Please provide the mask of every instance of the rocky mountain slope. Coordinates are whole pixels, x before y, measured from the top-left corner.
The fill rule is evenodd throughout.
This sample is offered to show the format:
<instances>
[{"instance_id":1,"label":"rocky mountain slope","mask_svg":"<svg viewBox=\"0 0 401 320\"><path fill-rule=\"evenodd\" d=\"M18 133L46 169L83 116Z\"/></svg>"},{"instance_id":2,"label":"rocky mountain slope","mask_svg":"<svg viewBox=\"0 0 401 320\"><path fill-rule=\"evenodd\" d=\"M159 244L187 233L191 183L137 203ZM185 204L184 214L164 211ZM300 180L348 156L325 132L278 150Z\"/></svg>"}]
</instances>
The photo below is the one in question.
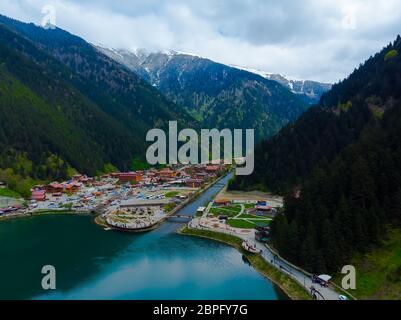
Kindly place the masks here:
<instances>
[{"instance_id":1,"label":"rocky mountain slope","mask_svg":"<svg viewBox=\"0 0 401 320\"><path fill-rule=\"evenodd\" d=\"M150 53L140 50L133 52L98 47L98 50L104 53L137 74L157 88L170 100L183 107L191 114L200 121L204 128L238 128L243 129L254 128L258 139L270 137L276 133L285 125L297 119L309 106L302 99L275 81L269 80L253 73L217 63L207 59L193 55L174 52L166 52Z\"/></svg>"}]
</instances>

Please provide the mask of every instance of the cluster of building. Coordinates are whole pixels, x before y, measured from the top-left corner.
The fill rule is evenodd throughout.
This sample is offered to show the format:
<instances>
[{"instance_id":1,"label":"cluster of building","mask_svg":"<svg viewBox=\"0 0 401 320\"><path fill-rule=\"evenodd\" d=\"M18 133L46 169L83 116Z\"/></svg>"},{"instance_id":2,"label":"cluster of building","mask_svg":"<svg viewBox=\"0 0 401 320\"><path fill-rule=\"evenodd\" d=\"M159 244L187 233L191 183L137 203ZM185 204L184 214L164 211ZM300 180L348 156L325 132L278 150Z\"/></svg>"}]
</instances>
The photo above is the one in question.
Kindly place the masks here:
<instances>
[{"instance_id":1,"label":"cluster of building","mask_svg":"<svg viewBox=\"0 0 401 320\"><path fill-rule=\"evenodd\" d=\"M26 211L30 213L40 210L73 210L85 212L99 212L109 226L122 228L149 227L161 219L166 218L163 214L180 204L193 193L225 172L225 165L177 165L159 169L151 169L144 171L110 173L97 178L90 177L83 175L75 175L69 181L59 182L54 182L44 185L38 185L32 188L31 200ZM129 218L120 216L122 212L128 213ZM135 212L142 212L142 210L151 214L135 214Z\"/></svg>"},{"instance_id":2,"label":"cluster of building","mask_svg":"<svg viewBox=\"0 0 401 320\"><path fill-rule=\"evenodd\" d=\"M72 194L77 192L84 186L91 184L95 181L94 178L91 178L84 175L75 175L71 181L59 183L60 182L53 182L47 185L38 185L33 187L31 199L35 201L45 201L49 195L56 198L60 197L64 194Z\"/></svg>"},{"instance_id":3,"label":"cluster of building","mask_svg":"<svg viewBox=\"0 0 401 320\"><path fill-rule=\"evenodd\" d=\"M60 197L64 194L73 194L79 192L84 187L92 186L97 187L97 191L101 192L102 188L110 184L117 185L126 184L133 188L159 186L159 185L168 186L184 187L199 188L209 181L215 178L225 169L223 165L197 165L195 166L183 166L169 167L158 170L153 168L145 171L125 172L120 172L112 173L102 176L99 180L83 175L75 175L70 181L62 182L53 182L47 185L41 185L35 186L32 190L32 195L31 199L35 201L44 201L50 197L55 198Z\"/></svg>"},{"instance_id":4,"label":"cluster of building","mask_svg":"<svg viewBox=\"0 0 401 320\"><path fill-rule=\"evenodd\" d=\"M142 231L152 228L166 218L168 213L182 203L191 194L208 182L213 180L225 170L224 166L178 166L159 169L151 169L144 172L118 173L111 174L111 177L118 179L120 183L130 183L134 191L131 196L117 203L117 205L109 205L103 216L108 226L119 229L131 231Z\"/></svg>"},{"instance_id":5,"label":"cluster of building","mask_svg":"<svg viewBox=\"0 0 401 320\"><path fill-rule=\"evenodd\" d=\"M147 228L165 218L168 213L186 200L195 192L226 172L226 165L176 165L158 169L153 168L144 171L126 172L117 172L108 174L95 178L79 174L73 176L70 180L61 182L56 181L43 185L36 185L31 190L31 199L27 204L23 204L21 200L16 200L6 197L0 201L0 216L15 216L34 213L35 211L72 210L83 212L96 212L107 218L108 224L123 228ZM0 189L7 188L6 183L0 181ZM125 218L120 213L125 213Z\"/></svg>"},{"instance_id":6,"label":"cluster of building","mask_svg":"<svg viewBox=\"0 0 401 320\"><path fill-rule=\"evenodd\" d=\"M129 182L138 185L148 186L151 185L158 185L163 184L171 186L183 186L195 188L199 188L208 181L218 176L225 168L223 165L192 165L190 166L183 166L169 167L158 170L153 168L149 170L124 173L112 173L111 176L117 178L122 182Z\"/></svg>"},{"instance_id":7,"label":"cluster of building","mask_svg":"<svg viewBox=\"0 0 401 320\"><path fill-rule=\"evenodd\" d=\"M209 229L220 232L222 230L225 232L230 229L234 233L237 228L242 232L250 232L249 230L254 229L254 237L258 242L265 243L269 241L270 235L270 223L277 213L278 209L282 207L282 203L278 203L278 199L262 200L238 199L233 199L225 198L221 195L215 198L214 201L209 203L207 207L200 207L197 211L197 217L190 223L190 227L205 229ZM243 248L250 252L258 252L256 247L244 241Z\"/></svg>"}]
</instances>

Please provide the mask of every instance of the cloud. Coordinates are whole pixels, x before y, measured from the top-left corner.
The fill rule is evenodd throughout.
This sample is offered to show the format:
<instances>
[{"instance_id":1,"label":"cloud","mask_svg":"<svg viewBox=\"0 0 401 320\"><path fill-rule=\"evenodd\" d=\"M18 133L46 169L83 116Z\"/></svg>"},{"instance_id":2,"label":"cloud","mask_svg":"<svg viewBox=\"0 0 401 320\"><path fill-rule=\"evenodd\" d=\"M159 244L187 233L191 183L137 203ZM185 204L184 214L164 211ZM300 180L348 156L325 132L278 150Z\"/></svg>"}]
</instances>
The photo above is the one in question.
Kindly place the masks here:
<instances>
[{"instance_id":1,"label":"cloud","mask_svg":"<svg viewBox=\"0 0 401 320\"><path fill-rule=\"evenodd\" d=\"M56 8L58 26L82 37L91 42L128 49L145 48L152 50L174 49L180 51L195 53L223 63L261 69L270 72L276 72L299 78L333 82L346 77L353 69L396 37L401 28L401 11L399 7L399 0L297 0L168 0L93 1L87 0L2 0L0 4L0 12L17 19L38 23L42 20L41 7L50 4Z\"/></svg>"}]
</instances>

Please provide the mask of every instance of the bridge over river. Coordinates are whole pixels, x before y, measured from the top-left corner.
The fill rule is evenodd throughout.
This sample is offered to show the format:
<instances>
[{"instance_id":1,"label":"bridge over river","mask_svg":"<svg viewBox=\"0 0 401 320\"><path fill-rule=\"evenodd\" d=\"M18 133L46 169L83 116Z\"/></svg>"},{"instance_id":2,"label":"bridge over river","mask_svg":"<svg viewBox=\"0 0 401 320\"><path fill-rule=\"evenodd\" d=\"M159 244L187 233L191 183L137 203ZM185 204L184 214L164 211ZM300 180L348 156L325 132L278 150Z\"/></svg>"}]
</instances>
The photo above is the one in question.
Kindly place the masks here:
<instances>
[{"instance_id":1,"label":"bridge over river","mask_svg":"<svg viewBox=\"0 0 401 320\"><path fill-rule=\"evenodd\" d=\"M191 221L193 218L193 216L186 215L180 214L176 214L171 216L170 217L169 215L168 220L173 219L186 220Z\"/></svg>"}]
</instances>

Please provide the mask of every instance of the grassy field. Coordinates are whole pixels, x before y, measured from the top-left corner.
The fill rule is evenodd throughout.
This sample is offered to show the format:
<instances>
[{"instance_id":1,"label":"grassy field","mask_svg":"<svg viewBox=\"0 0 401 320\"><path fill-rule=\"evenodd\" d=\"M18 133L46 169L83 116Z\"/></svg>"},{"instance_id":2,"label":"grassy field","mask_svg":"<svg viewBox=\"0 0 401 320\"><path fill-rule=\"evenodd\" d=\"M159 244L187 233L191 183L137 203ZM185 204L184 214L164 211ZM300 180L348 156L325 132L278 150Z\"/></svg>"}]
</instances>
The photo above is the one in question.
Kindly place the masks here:
<instances>
[{"instance_id":1,"label":"grassy field","mask_svg":"<svg viewBox=\"0 0 401 320\"><path fill-rule=\"evenodd\" d=\"M241 207L240 205L224 206L218 206L214 205L213 208L216 209L224 211L228 211L237 212L237 214L241 212Z\"/></svg>"},{"instance_id":2,"label":"grassy field","mask_svg":"<svg viewBox=\"0 0 401 320\"><path fill-rule=\"evenodd\" d=\"M240 213L238 212L229 210L220 208L212 207L209 212L213 214L214 216L218 217L222 215L230 217L234 217L238 215Z\"/></svg>"},{"instance_id":3,"label":"grassy field","mask_svg":"<svg viewBox=\"0 0 401 320\"><path fill-rule=\"evenodd\" d=\"M164 210L165 212L169 212L173 210L176 206L176 204L174 203L169 203L164 206Z\"/></svg>"},{"instance_id":4,"label":"grassy field","mask_svg":"<svg viewBox=\"0 0 401 320\"><path fill-rule=\"evenodd\" d=\"M298 283L266 262L260 255L248 253L242 249L242 240L236 237L230 235L204 230L195 230L185 227L179 233L186 235L197 236L214 240L227 244L235 248L248 258L253 267L264 276L276 284L293 300L311 300L310 295Z\"/></svg>"},{"instance_id":5,"label":"grassy field","mask_svg":"<svg viewBox=\"0 0 401 320\"><path fill-rule=\"evenodd\" d=\"M241 207L240 205L235 205L231 206L223 207L224 209L232 211L239 213L240 213L242 208Z\"/></svg>"},{"instance_id":6,"label":"grassy field","mask_svg":"<svg viewBox=\"0 0 401 320\"><path fill-rule=\"evenodd\" d=\"M356 267L357 275L357 289L349 291L359 299L390 300L401 300L401 229L391 229L388 234L388 238L377 248L364 255L361 255L354 258L351 264ZM341 275L336 280L336 284L341 284Z\"/></svg>"},{"instance_id":7,"label":"grassy field","mask_svg":"<svg viewBox=\"0 0 401 320\"><path fill-rule=\"evenodd\" d=\"M268 223L268 222L272 219L268 218L261 216L254 215L248 214L243 214L238 217L238 218L254 220L258 221L259 220Z\"/></svg>"},{"instance_id":8,"label":"grassy field","mask_svg":"<svg viewBox=\"0 0 401 320\"><path fill-rule=\"evenodd\" d=\"M251 229L255 228L256 224L259 223L263 223L270 224L272 220L268 219L265 219L262 217L255 216L247 214L242 214L237 218L228 220L228 224L232 227L237 228L247 229Z\"/></svg>"},{"instance_id":9,"label":"grassy field","mask_svg":"<svg viewBox=\"0 0 401 320\"><path fill-rule=\"evenodd\" d=\"M165 194L166 199L167 198L172 198L178 196L180 193L177 191L172 191Z\"/></svg>"},{"instance_id":10,"label":"grassy field","mask_svg":"<svg viewBox=\"0 0 401 320\"><path fill-rule=\"evenodd\" d=\"M241 211L241 205L232 205L234 206L220 207L212 207L209 212L216 217L222 216L226 216L229 218L227 224L234 228L251 229L255 228L256 224L259 222L261 222L269 224L271 221L270 219L259 216L253 215L246 213L239 215ZM248 205L249 207L253 207L255 205ZM247 212L249 211L244 211Z\"/></svg>"},{"instance_id":11,"label":"grassy field","mask_svg":"<svg viewBox=\"0 0 401 320\"><path fill-rule=\"evenodd\" d=\"M5 188L1 189L0 190L0 196L6 197L21 198L21 195L18 193L12 190Z\"/></svg>"},{"instance_id":12,"label":"grassy field","mask_svg":"<svg viewBox=\"0 0 401 320\"><path fill-rule=\"evenodd\" d=\"M247 208L249 210L250 209L254 209L255 208L255 204L246 204L244 205L246 210Z\"/></svg>"},{"instance_id":13,"label":"grassy field","mask_svg":"<svg viewBox=\"0 0 401 320\"><path fill-rule=\"evenodd\" d=\"M239 219L229 219L227 223L232 227L235 228L247 229L251 229L255 228L255 223L249 222L245 220Z\"/></svg>"}]
</instances>

